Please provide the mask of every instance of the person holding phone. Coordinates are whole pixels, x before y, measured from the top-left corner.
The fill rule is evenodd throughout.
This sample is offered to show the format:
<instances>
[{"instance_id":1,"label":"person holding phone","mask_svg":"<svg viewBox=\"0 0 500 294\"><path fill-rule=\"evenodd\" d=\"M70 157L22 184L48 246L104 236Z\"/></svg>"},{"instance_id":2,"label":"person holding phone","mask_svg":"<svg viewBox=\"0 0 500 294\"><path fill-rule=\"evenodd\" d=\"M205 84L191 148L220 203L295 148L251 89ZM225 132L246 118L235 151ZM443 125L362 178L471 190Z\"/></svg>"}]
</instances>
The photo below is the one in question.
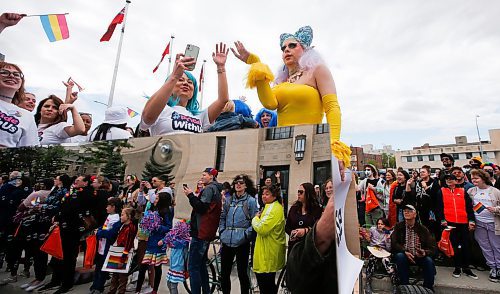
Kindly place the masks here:
<instances>
[{"instance_id":1,"label":"person holding phone","mask_svg":"<svg viewBox=\"0 0 500 294\"><path fill-rule=\"evenodd\" d=\"M201 111L197 96L198 88L196 78L188 71L193 69L196 62L194 57L189 57L184 54L177 54L173 71L166 81L158 91L152 95L146 104L142 113L142 120L140 125L140 129L145 130L149 129L151 136L173 133L199 133L203 132L205 128L216 120L229 100L228 87L225 67L228 51L225 44L221 43L216 45L216 51L212 54L213 60L217 67L218 81L218 98L205 110ZM186 50L186 53L194 51L192 50ZM194 45L188 45L188 49Z\"/></svg>"},{"instance_id":2,"label":"person holding phone","mask_svg":"<svg viewBox=\"0 0 500 294\"><path fill-rule=\"evenodd\" d=\"M285 231L290 237L288 244L288 252L289 254L294 245L304 238L305 236L312 228L322 215L323 210L320 206L316 198L315 189L311 183L304 183L299 186L297 192L297 200L291 207L286 220Z\"/></svg>"},{"instance_id":3,"label":"person holding phone","mask_svg":"<svg viewBox=\"0 0 500 294\"><path fill-rule=\"evenodd\" d=\"M235 42L236 49L231 49L235 56L242 61L251 65L248 75L247 86L252 88L256 87L259 99L264 107L271 110L277 110L278 118L277 127L305 124L321 124L325 113L330 127L330 134L332 151L339 160L342 180L344 176L344 166L350 166L350 148L340 141L341 119L341 114L336 92L335 84L331 73L326 64L311 44L313 39L313 29L309 26L303 26L295 34L285 33L280 35L280 46L282 53L283 66L276 79L267 65L261 63L259 57L247 51L241 42ZM269 84L273 79L275 85L272 89Z\"/></svg>"}]
</instances>

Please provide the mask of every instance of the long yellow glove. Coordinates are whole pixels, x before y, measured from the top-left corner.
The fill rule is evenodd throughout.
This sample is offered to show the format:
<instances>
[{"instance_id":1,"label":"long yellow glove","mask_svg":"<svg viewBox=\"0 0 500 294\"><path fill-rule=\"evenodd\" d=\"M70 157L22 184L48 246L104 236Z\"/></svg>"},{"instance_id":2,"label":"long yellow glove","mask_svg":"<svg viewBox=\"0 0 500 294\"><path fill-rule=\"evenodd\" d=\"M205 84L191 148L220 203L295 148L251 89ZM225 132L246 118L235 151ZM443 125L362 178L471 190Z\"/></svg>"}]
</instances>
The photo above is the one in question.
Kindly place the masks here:
<instances>
[{"instance_id":1,"label":"long yellow glove","mask_svg":"<svg viewBox=\"0 0 500 294\"><path fill-rule=\"evenodd\" d=\"M260 62L260 58L256 55L252 53L250 53L250 54L246 61L247 64L251 64L255 63Z\"/></svg>"},{"instance_id":2,"label":"long yellow glove","mask_svg":"<svg viewBox=\"0 0 500 294\"><path fill-rule=\"evenodd\" d=\"M336 94L328 94L322 97L322 102L323 106L330 129L330 139L332 152L336 158L344 162L345 167L350 167L350 159L351 151L349 147L345 144L340 141L341 123L341 113L340 108Z\"/></svg>"}]
</instances>

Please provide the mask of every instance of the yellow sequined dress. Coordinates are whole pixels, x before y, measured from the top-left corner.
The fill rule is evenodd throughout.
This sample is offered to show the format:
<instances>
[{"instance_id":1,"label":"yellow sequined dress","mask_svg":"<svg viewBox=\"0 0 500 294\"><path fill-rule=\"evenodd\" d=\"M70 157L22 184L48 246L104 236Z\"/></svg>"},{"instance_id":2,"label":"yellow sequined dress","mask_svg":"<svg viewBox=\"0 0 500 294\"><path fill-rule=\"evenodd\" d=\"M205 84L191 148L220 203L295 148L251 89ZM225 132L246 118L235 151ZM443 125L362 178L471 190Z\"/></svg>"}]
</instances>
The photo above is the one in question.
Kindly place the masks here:
<instances>
[{"instance_id":1,"label":"yellow sequined dress","mask_svg":"<svg viewBox=\"0 0 500 294\"><path fill-rule=\"evenodd\" d=\"M247 86L252 88L256 87L260 101L264 107L272 110L276 109L278 114L278 127L283 126L289 126L307 124L321 124L325 113L330 127L330 135L332 152L338 159L343 161L346 166L350 166L350 148L340 141L341 119L340 107L335 93L326 94L322 97L317 89L308 85L285 82L277 85L271 88L269 84L275 78L268 66L260 62L259 58L252 53L246 62L251 65L248 75L247 82Z\"/></svg>"}]
</instances>

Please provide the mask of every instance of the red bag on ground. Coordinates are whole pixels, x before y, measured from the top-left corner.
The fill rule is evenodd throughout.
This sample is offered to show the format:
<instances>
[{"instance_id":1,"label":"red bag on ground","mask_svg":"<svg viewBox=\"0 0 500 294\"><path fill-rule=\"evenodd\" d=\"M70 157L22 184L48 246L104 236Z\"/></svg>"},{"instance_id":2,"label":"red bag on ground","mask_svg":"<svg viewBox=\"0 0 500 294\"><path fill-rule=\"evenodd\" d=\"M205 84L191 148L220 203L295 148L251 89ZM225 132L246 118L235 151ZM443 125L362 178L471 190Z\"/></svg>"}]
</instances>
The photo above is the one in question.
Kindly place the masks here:
<instances>
[{"instance_id":1,"label":"red bag on ground","mask_svg":"<svg viewBox=\"0 0 500 294\"><path fill-rule=\"evenodd\" d=\"M88 268L86 269L92 268L94 261L96 253L96 250L97 240L95 235L91 235L86 238L86 250L84 260L84 268Z\"/></svg>"},{"instance_id":2,"label":"red bag on ground","mask_svg":"<svg viewBox=\"0 0 500 294\"><path fill-rule=\"evenodd\" d=\"M40 250L58 259L62 260L63 258L62 242L61 239L60 230L58 226L54 226L56 227L49 233L49 235L40 248Z\"/></svg>"},{"instance_id":3,"label":"red bag on ground","mask_svg":"<svg viewBox=\"0 0 500 294\"><path fill-rule=\"evenodd\" d=\"M442 233L441 239L438 243L438 247L447 257L451 257L454 256L454 251L452 245L450 241L450 237L451 229L444 229Z\"/></svg>"}]
</instances>

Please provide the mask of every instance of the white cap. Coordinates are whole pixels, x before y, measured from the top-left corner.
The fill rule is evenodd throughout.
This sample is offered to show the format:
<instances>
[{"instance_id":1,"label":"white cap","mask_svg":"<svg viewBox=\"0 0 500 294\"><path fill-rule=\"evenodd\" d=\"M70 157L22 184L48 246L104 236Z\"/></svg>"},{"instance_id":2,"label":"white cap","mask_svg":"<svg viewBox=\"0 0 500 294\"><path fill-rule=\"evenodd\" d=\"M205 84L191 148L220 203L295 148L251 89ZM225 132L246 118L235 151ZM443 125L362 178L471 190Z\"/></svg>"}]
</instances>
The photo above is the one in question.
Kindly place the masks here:
<instances>
[{"instance_id":1,"label":"white cap","mask_svg":"<svg viewBox=\"0 0 500 294\"><path fill-rule=\"evenodd\" d=\"M104 123L119 125L120 124L126 124L127 122L127 116L128 118L127 109L124 107L114 106L107 109L106 108L105 114L105 118L103 122Z\"/></svg>"}]
</instances>

